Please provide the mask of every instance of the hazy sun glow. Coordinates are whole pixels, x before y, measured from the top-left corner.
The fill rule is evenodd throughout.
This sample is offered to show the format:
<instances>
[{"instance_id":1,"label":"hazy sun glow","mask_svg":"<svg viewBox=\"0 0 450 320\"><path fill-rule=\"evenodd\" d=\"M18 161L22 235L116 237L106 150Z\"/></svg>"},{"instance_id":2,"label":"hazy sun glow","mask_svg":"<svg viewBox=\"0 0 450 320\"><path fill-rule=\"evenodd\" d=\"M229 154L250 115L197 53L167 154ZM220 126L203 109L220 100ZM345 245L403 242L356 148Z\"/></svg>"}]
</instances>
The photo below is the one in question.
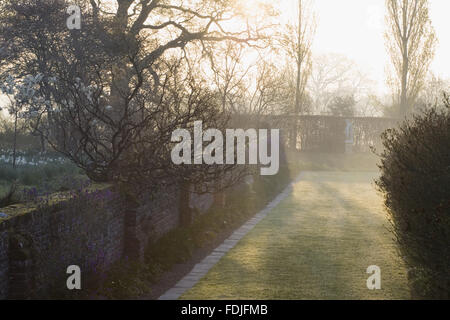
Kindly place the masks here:
<instances>
[{"instance_id":1,"label":"hazy sun glow","mask_svg":"<svg viewBox=\"0 0 450 320\"><path fill-rule=\"evenodd\" d=\"M385 0L303 0L311 2L317 19L317 30L313 45L313 54L316 55L333 53L342 54L355 61L361 69L370 79L374 80L377 87L373 89L380 94L387 93L385 68L388 62L383 33L384 29ZM450 31L450 23L448 17L450 10L450 0L430 0L431 19L439 40L434 61L431 67L432 72L445 79L450 79L450 40L446 33ZM223 25L236 30L241 30L246 27L246 19L268 20L264 15L264 5L273 5L279 10L280 16L276 21L281 24L289 23L297 17L298 0L236 0L236 6L242 18L231 20ZM243 63L248 63L257 59L255 55L245 57ZM0 105L6 103L0 95Z\"/></svg>"},{"instance_id":2,"label":"hazy sun glow","mask_svg":"<svg viewBox=\"0 0 450 320\"><path fill-rule=\"evenodd\" d=\"M385 0L311 0L317 17L317 31L313 48L313 54L337 53L343 54L356 61L368 76L376 81L380 92L385 92L385 68L388 62L383 33L384 29ZM448 14L450 10L450 0L430 0L430 12L432 23L436 31L439 42L431 71L444 78L450 78L450 40L447 34L450 29ZM282 14L282 20L287 21L296 17L297 7L297 0L279 0L278 6Z\"/></svg>"}]
</instances>

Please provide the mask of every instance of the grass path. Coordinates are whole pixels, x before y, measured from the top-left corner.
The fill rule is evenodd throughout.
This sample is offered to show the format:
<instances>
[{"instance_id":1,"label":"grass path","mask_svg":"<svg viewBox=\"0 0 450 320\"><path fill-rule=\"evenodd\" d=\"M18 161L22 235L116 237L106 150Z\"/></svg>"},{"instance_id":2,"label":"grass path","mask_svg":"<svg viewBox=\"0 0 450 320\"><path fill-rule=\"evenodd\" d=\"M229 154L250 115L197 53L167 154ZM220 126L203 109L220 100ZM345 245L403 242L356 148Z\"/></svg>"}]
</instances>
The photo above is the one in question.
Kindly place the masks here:
<instances>
[{"instance_id":1,"label":"grass path","mask_svg":"<svg viewBox=\"0 0 450 320\"><path fill-rule=\"evenodd\" d=\"M302 181L295 185L292 193L215 265L205 277L180 298L185 299L409 299L405 267L397 254L392 235L387 229L388 224L380 196L375 192L372 182L374 173L336 172L307 172ZM382 290L367 290L366 281L369 276L365 271L370 264L381 267Z\"/></svg>"}]
</instances>

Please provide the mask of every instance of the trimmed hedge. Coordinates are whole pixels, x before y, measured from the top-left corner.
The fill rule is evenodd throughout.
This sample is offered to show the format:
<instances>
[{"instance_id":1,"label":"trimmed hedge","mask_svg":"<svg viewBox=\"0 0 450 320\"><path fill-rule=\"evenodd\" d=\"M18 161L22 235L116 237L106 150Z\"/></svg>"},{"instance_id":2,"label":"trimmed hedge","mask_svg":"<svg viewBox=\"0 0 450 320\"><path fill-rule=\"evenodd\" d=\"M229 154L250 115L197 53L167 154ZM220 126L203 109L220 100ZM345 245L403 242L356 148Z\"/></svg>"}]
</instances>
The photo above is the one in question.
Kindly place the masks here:
<instances>
[{"instance_id":1,"label":"trimmed hedge","mask_svg":"<svg viewBox=\"0 0 450 320\"><path fill-rule=\"evenodd\" d=\"M384 150L381 156L382 161L380 167L382 175L377 182L378 187L385 195L385 203L389 211L394 233L398 242L401 254L410 268L409 277L413 298L428 299L450 299L450 101L446 95L444 102L446 108L440 110L436 107L414 116L411 120L407 120L397 129L389 129L382 135Z\"/></svg>"}]
</instances>

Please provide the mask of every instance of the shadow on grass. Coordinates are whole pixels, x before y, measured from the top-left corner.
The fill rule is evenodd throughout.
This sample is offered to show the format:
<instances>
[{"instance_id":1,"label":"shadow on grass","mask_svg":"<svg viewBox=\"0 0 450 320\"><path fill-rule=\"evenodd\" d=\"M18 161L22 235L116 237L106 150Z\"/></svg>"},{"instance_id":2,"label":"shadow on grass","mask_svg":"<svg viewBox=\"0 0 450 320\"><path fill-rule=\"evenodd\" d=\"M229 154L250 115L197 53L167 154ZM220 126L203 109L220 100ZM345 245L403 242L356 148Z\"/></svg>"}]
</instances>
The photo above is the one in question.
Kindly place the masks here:
<instances>
[{"instance_id":1,"label":"shadow on grass","mask_svg":"<svg viewBox=\"0 0 450 320\"><path fill-rule=\"evenodd\" d=\"M380 207L376 197L363 206L350 195L357 198L366 194L374 195L368 185L369 175L365 174L361 177L354 177L346 187L336 183L337 178L330 174L319 174L319 183L302 185L299 190L308 192L314 198L292 197L288 198L278 207L217 264L201 282L183 297L187 299L316 299L395 299L409 297L405 279L405 272L401 260L395 255L395 248L383 226L384 219L379 211ZM369 265L379 265L382 269L382 291L369 291L366 286L366 281L369 276L365 271ZM360 187L359 194L350 192L361 180L366 182L365 188ZM314 182L314 174L305 180ZM330 175L331 182L326 179Z\"/></svg>"}]
</instances>

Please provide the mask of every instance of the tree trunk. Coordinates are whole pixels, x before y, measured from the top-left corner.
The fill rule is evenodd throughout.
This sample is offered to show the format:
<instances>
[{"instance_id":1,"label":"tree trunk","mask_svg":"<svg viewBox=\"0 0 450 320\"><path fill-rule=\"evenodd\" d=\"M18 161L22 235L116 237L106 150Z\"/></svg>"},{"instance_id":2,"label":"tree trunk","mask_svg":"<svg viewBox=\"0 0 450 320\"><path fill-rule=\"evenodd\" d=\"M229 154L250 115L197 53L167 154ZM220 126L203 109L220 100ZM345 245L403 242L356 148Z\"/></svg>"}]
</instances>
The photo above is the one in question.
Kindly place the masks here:
<instances>
[{"instance_id":1,"label":"tree trunk","mask_svg":"<svg viewBox=\"0 0 450 320\"><path fill-rule=\"evenodd\" d=\"M408 46L408 40L407 36L408 30L408 18L407 5L405 1L403 4L403 16L402 18L403 24L402 47L403 45L402 60L403 58L402 65L401 95L400 104L400 116L402 117L406 115L408 106L407 105L407 84L409 67Z\"/></svg>"},{"instance_id":2,"label":"tree trunk","mask_svg":"<svg viewBox=\"0 0 450 320\"><path fill-rule=\"evenodd\" d=\"M44 152L46 151L45 138L43 134L41 134L39 135L40 139L41 147L41 152L45 153Z\"/></svg>"},{"instance_id":3,"label":"tree trunk","mask_svg":"<svg viewBox=\"0 0 450 320\"><path fill-rule=\"evenodd\" d=\"M301 49L302 35L301 37L302 29L302 0L299 0L298 34L297 63L297 72L296 87L295 98L294 115L297 116L300 114L300 93L301 79L302 55ZM290 143L290 147L293 151L297 149L297 140L298 132L297 123L297 119L295 116L291 135Z\"/></svg>"},{"instance_id":4,"label":"tree trunk","mask_svg":"<svg viewBox=\"0 0 450 320\"><path fill-rule=\"evenodd\" d=\"M17 113L15 113L14 128L13 148L13 167L15 170L16 166L16 161L17 143L17 125L18 117Z\"/></svg>"},{"instance_id":5,"label":"tree trunk","mask_svg":"<svg viewBox=\"0 0 450 320\"><path fill-rule=\"evenodd\" d=\"M408 72L409 64L407 52L405 51L404 55L403 56L402 77L401 89L400 110L400 116L404 116L407 114L408 108L407 90ZM404 50L407 50L407 43L405 43L404 46Z\"/></svg>"}]
</instances>

